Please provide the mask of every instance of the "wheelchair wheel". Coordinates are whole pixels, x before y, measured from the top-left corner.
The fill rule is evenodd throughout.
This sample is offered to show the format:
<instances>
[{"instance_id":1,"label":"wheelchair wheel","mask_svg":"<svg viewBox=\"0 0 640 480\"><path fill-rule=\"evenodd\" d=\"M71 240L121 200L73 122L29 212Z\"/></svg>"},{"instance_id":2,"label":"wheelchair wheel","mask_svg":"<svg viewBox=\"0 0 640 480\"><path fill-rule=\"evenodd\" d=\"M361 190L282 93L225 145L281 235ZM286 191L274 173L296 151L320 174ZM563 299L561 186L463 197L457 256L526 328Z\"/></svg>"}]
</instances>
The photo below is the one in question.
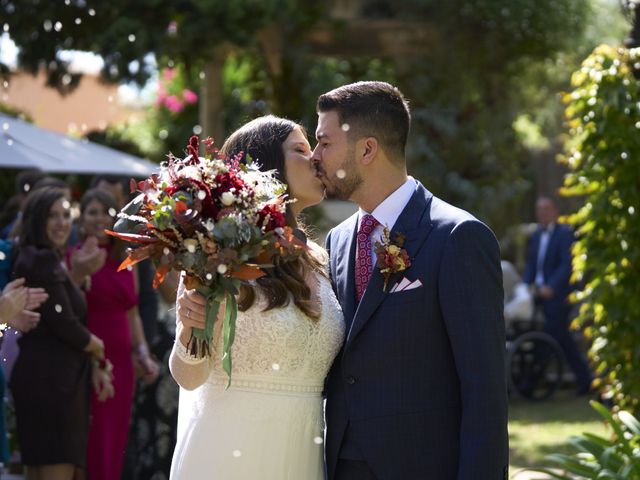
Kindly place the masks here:
<instances>
[{"instance_id":1,"label":"wheelchair wheel","mask_svg":"<svg viewBox=\"0 0 640 480\"><path fill-rule=\"evenodd\" d=\"M510 388L529 400L543 400L549 398L561 384L564 364L564 357L561 349L555 340L548 334L534 331L526 333L515 338L508 347L507 358L507 366Z\"/></svg>"}]
</instances>

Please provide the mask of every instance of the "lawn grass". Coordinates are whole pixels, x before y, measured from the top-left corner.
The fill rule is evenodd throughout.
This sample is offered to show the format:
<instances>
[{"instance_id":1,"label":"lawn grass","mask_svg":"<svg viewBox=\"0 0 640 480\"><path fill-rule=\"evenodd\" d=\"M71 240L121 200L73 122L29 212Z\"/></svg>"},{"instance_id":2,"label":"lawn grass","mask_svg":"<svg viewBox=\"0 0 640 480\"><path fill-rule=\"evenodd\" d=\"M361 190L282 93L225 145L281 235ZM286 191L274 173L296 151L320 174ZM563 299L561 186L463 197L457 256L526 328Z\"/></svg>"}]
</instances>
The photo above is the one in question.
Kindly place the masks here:
<instances>
[{"instance_id":1,"label":"lawn grass","mask_svg":"<svg viewBox=\"0 0 640 480\"><path fill-rule=\"evenodd\" d=\"M599 414L589 406L589 397L576 397L571 391L562 391L555 394L551 399L540 402L531 402L518 398L512 399L510 403L509 424L510 454L510 471L512 476L517 470L528 467L549 466L544 460L545 456L552 453L574 453L566 441L570 436L588 432L604 435L608 435L607 429Z\"/></svg>"}]
</instances>

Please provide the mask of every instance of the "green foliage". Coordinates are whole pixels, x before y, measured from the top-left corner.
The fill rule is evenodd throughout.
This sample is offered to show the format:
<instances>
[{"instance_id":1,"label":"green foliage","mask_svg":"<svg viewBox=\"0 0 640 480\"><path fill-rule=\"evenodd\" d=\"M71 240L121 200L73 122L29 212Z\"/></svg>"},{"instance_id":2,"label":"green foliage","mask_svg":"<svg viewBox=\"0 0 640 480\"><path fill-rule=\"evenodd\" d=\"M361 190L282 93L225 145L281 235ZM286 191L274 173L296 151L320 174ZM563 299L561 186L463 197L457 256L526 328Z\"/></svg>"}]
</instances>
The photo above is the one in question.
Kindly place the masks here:
<instances>
[{"instance_id":1,"label":"green foliage","mask_svg":"<svg viewBox=\"0 0 640 480\"><path fill-rule=\"evenodd\" d=\"M67 65L56 56L60 50L87 50L101 55L106 63L102 72L104 79L133 81L143 84L151 73L145 66L145 56L152 51L158 57L170 57L191 66L207 59L215 45L226 41L241 45L252 44L256 30L283 19L294 12L295 0L235 0L231 1L205 0L168 1L162 0L114 0L98 2L74 2L65 3L36 0L0 1L0 15L8 26L11 37L20 47L20 65L30 71L37 71L45 58L49 75L49 84L65 92L76 86L80 78L75 75L68 76Z\"/></svg>"},{"instance_id":2,"label":"green foliage","mask_svg":"<svg viewBox=\"0 0 640 480\"><path fill-rule=\"evenodd\" d=\"M409 150L410 171L419 178L436 194L472 212L488 223L501 236L509 226L522 221L521 202L531 187L533 174L529 169L531 159L522 128L522 114L534 112L530 123L541 125L537 113L558 99L553 94L561 89L560 82L550 82L544 65L562 52L573 48L581 41L585 26L591 18L590 2L586 0L517 0L458 0L450 2L431 0L410 0L395 9L395 17L425 22L442 47L427 49L408 65L400 64L395 73L398 85L411 101L414 118ZM539 127L539 136L555 136L557 131L548 132ZM528 74L534 69L543 72L536 76ZM548 115L560 115L558 107Z\"/></svg>"},{"instance_id":3,"label":"green foliage","mask_svg":"<svg viewBox=\"0 0 640 480\"><path fill-rule=\"evenodd\" d=\"M317 23L328 19L332 3L315 0L188 0L177 2L154 0L100 2L94 15L78 1L63 7L54 2L28 0L0 2L0 13L6 17L10 35L21 49L20 65L34 71L44 61L49 67L50 83L65 92L77 84L78 77L66 75L66 65L56 57L62 49L90 50L105 58L104 77L113 80L133 80L141 84L150 76L144 57L153 52L162 67L172 62L182 68L189 88L198 91L199 74L215 47L223 43L235 46L224 63L223 102L226 132L230 132L248 119L270 112L303 122L312 134L316 121L315 102L319 94L344 83L366 79L388 80L398 85L411 101L414 117L409 152L411 174L424 181L434 193L478 215L501 235L509 225L522 221L521 202L532 183L528 148L533 137L542 147L546 136L552 143L559 130L559 106L555 94L563 87L564 76L553 72L573 70L572 58L562 53L575 50L582 41L586 25L602 23L608 15L591 16L592 6L609 0L420 0L359 2L361 19L407 20L410 30L417 23L435 43L412 57L377 58L352 56L332 58L313 56L304 37ZM185 141L198 123L195 105L176 114L152 109L147 122L136 137L152 158L160 158L169 150L180 155ZM278 56L276 69L258 40L263 28L273 29L284 47ZM330 23L338 30L346 26L344 21ZM523 122L523 111L530 115L530 123ZM61 31L56 31L55 21L61 22Z\"/></svg>"},{"instance_id":4,"label":"green foliage","mask_svg":"<svg viewBox=\"0 0 640 480\"><path fill-rule=\"evenodd\" d=\"M640 223L637 218L640 205L640 83L634 76L640 68L640 49L626 49L603 45L596 48L572 77L573 91L565 96L570 133L563 159L570 169L565 181L564 194L581 197L585 204L569 218L579 236L573 251L574 278L583 286L574 297L582 303L577 323L592 341L590 354L605 389L618 405L637 414L640 410L640 379L637 368L640 363L640 296L637 291L640 280Z\"/></svg>"},{"instance_id":5,"label":"green foliage","mask_svg":"<svg viewBox=\"0 0 640 480\"><path fill-rule=\"evenodd\" d=\"M613 430L612 438L605 438L601 436L589 433L571 437L569 441L576 451L575 455L555 454L546 457L548 461L561 469L565 473L558 473L554 470L546 469L535 469L551 476L551 478L565 480L600 479L617 480L640 479L640 423L633 415L626 411L621 411L614 415L598 402L592 401L591 405L600 414Z\"/></svg>"}]
</instances>

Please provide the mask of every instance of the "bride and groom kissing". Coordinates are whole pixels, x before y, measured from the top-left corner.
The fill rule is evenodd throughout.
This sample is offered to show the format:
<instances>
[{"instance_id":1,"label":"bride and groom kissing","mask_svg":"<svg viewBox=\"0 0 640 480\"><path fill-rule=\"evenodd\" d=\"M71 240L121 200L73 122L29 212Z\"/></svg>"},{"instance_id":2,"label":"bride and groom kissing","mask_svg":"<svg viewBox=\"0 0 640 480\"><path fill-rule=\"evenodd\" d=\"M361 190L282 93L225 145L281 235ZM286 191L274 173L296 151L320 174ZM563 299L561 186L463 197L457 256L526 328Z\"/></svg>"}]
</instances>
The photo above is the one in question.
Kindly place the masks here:
<instances>
[{"instance_id":1,"label":"bride and groom kissing","mask_svg":"<svg viewBox=\"0 0 640 480\"><path fill-rule=\"evenodd\" d=\"M318 97L317 146L312 151L303 128L290 120L269 116L253 120L232 134L221 149L230 156L245 151L265 169L275 169L296 201L288 205L287 224L298 229L299 212L328 196L355 202L360 210L328 233L324 249L309 240L309 249L296 259L277 264L253 284L242 286L238 296L239 309L233 351L233 375L230 387L215 355L221 341L219 328L214 331L214 355L195 359L186 348L192 328L204 328L205 298L181 284L178 290L176 340L170 361L171 372L181 387L177 440L171 472L171 479L255 480L397 480L506 480L508 459L507 400L504 360L503 294L498 243L489 228L468 213L442 201L406 173L405 148L411 120L409 105L398 89L384 82L359 82L338 88Z\"/></svg>"}]
</instances>

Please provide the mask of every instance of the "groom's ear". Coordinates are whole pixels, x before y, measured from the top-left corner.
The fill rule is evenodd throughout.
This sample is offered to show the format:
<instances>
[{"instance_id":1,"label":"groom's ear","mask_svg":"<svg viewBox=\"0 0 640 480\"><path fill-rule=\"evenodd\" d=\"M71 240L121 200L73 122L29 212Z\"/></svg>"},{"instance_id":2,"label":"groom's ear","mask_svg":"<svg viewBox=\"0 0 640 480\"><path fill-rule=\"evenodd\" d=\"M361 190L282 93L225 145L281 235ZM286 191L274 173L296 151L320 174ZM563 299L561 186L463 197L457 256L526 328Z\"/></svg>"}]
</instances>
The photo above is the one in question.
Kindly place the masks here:
<instances>
[{"instance_id":1,"label":"groom's ear","mask_svg":"<svg viewBox=\"0 0 640 480\"><path fill-rule=\"evenodd\" d=\"M379 145L377 139L374 137L366 137L361 140L362 141L361 158L361 163L364 165L369 165L375 158L378 152Z\"/></svg>"}]
</instances>

